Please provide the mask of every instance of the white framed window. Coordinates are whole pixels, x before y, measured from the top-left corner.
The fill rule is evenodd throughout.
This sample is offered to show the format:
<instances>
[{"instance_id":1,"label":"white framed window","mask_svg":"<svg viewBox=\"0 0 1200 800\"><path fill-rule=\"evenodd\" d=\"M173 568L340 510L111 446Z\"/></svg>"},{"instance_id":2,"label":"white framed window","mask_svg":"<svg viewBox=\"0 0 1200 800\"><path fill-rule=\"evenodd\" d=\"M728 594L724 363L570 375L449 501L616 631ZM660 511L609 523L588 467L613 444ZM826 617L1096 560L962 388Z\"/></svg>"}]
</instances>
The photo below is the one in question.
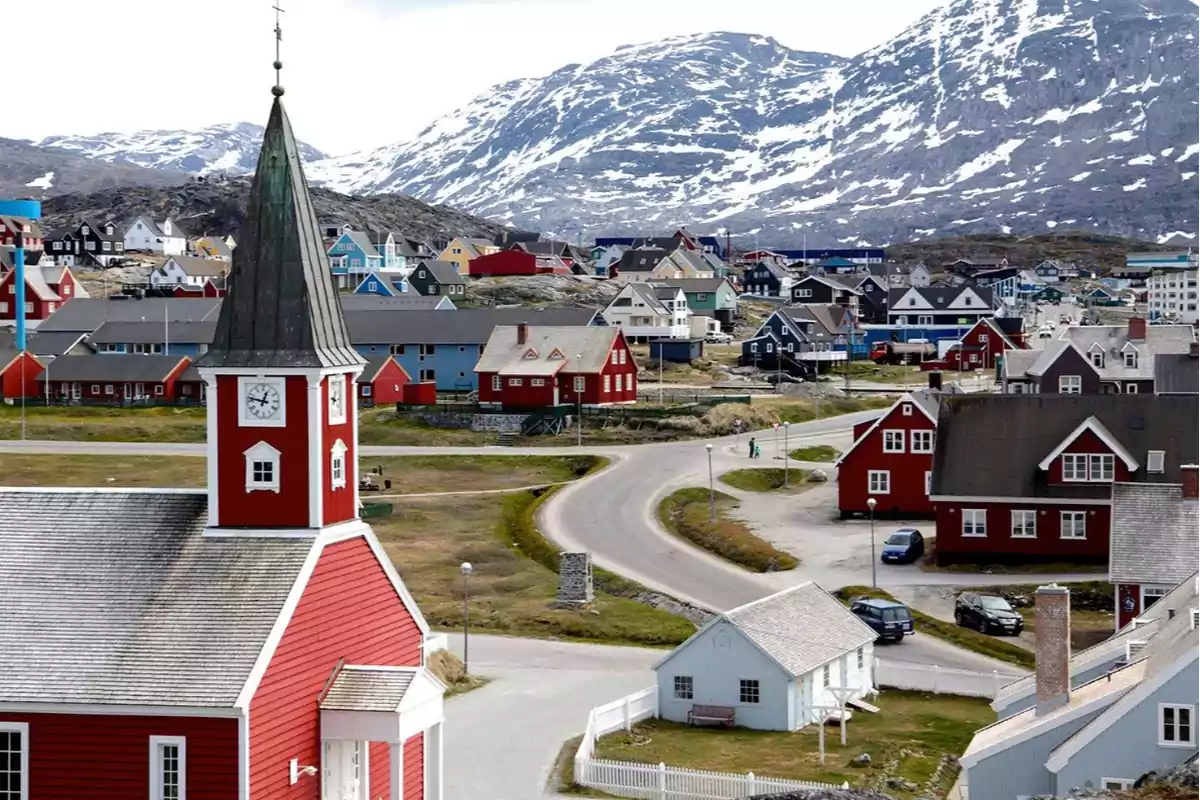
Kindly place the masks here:
<instances>
[{"instance_id":1,"label":"white framed window","mask_svg":"<svg viewBox=\"0 0 1200 800\"><path fill-rule=\"evenodd\" d=\"M618 350L617 352L619 357L617 362L621 365L624 365L626 362L626 350Z\"/></svg>"},{"instance_id":2,"label":"white framed window","mask_svg":"<svg viewBox=\"0 0 1200 800\"><path fill-rule=\"evenodd\" d=\"M754 353L758 353L758 342L750 342L750 352Z\"/></svg>"},{"instance_id":3,"label":"white framed window","mask_svg":"<svg viewBox=\"0 0 1200 800\"><path fill-rule=\"evenodd\" d=\"M586 378L583 376L575 376L573 380L573 389L576 394L582 394L586 389ZM621 391L621 376L617 375L617 390Z\"/></svg>"},{"instance_id":4,"label":"white framed window","mask_svg":"<svg viewBox=\"0 0 1200 800\"><path fill-rule=\"evenodd\" d=\"M608 394L611 390L611 375L604 374L602 380L603 392Z\"/></svg>"},{"instance_id":5,"label":"white framed window","mask_svg":"<svg viewBox=\"0 0 1200 800\"><path fill-rule=\"evenodd\" d=\"M1011 512L1011 530L1012 538L1036 538L1036 512L1032 510L1015 510Z\"/></svg>"},{"instance_id":6,"label":"white framed window","mask_svg":"<svg viewBox=\"0 0 1200 800\"><path fill-rule=\"evenodd\" d=\"M693 676L674 676L673 681L673 694L675 699L681 699L690 700L694 698L694 680Z\"/></svg>"},{"instance_id":7,"label":"white framed window","mask_svg":"<svg viewBox=\"0 0 1200 800\"><path fill-rule=\"evenodd\" d=\"M1126 368L1136 368L1138 361L1138 355L1137 351L1133 349L1130 349L1123 352L1124 362Z\"/></svg>"},{"instance_id":8,"label":"white framed window","mask_svg":"<svg viewBox=\"0 0 1200 800\"><path fill-rule=\"evenodd\" d=\"M618 351L614 350L610 355L610 363L613 365L618 365Z\"/></svg>"},{"instance_id":9,"label":"white framed window","mask_svg":"<svg viewBox=\"0 0 1200 800\"><path fill-rule=\"evenodd\" d=\"M986 516L986 510L982 509L962 509L962 537L987 537L986 529L987 525Z\"/></svg>"},{"instance_id":10,"label":"white framed window","mask_svg":"<svg viewBox=\"0 0 1200 800\"><path fill-rule=\"evenodd\" d=\"M890 471L880 470L868 470L868 492L872 494L890 494Z\"/></svg>"},{"instance_id":11,"label":"white framed window","mask_svg":"<svg viewBox=\"0 0 1200 800\"><path fill-rule=\"evenodd\" d=\"M1137 383L1127 383L1125 390L1126 394L1135 394L1139 392L1139 387Z\"/></svg>"},{"instance_id":12,"label":"white framed window","mask_svg":"<svg viewBox=\"0 0 1200 800\"><path fill-rule=\"evenodd\" d=\"M1088 456L1089 468L1088 480L1095 482L1111 482L1114 478L1114 456L1111 454L1092 454Z\"/></svg>"},{"instance_id":13,"label":"white framed window","mask_svg":"<svg viewBox=\"0 0 1200 800\"><path fill-rule=\"evenodd\" d=\"M272 491L276 493L280 492L280 451L266 442L261 441L244 451L246 488L246 492L261 491Z\"/></svg>"},{"instance_id":14,"label":"white framed window","mask_svg":"<svg viewBox=\"0 0 1200 800\"><path fill-rule=\"evenodd\" d=\"M767 342L766 345L766 352L768 353L772 353L773 351L773 343L771 342Z\"/></svg>"},{"instance_id":15,"label":"white framed window","mask_svg":"<svg viewBox=\"0 0 1200 800\"><path fill-rule=\"evenodd\" d=\"M365 383L361 385L361 393L363 397L370 397L372 394L372 386Z\"/></svg>"},{"instance_id":16,"label":"white framed window","mask_svg":"<svg viewBox=\"0 0 1200 800\"><path fill-rule=\"evenodd\" d=\"M797 289L796 296L799 298L812 298L812 290L807 288Z\"/></svg>"},{"instance_id":17,"label":"white framed window","mask_svg":"<svg viewBox=\"0 0 1200 800\"><path fill-rule=\"evenodd\" d=\"M1143 613L1153 605L1157 601L1171 592L1171 588L1165 587L1143 586L1141 587L1141 605Z\"/></svg>"},{"instance_id":18,"label":"white framed window","mask_svg":"<svg viewBox=\"0 0 1200 800\"><path fill-rule=\"evenodd\" d=\"M1062 457L1062 477L1063 481L1067 482L1088 481L1088 474L1087 455L1081 454L1064 454Z\"/></svg>"},{"instance_id":19,"label":"white framed window","mask_svg":"<svg viewBox=\"0 0 1200 800\"><path fill-rule=\"evenodd\" d=\"M886 453L905 453L905 430L883 430L883 451Z\"/></svg>"},{"instance_id":20,"label":"white framed window","mask_svg":"<svg viewBox=\"0 0 1200 800\"><path fill-rule=\"evenodd\" d=\"M34 305L32 301L27 301L24 305L26 314L34 314Z\"/></svg>"},{"instance_id":21,"label":"white framed window","mask_svg":"<svg viewBox=\"0 0 1200 800\"><path fill-rule=\"evenodd\" d=\"M165 387L161 384L156 384L154 387L154 396L163 396L165 392ZM139 390L138 394L141 395L142 394Z\"/></svg>"},{"instance_id":22,"label":"white framed window","mask_svg":"<svg viewBox=\"0 0 1200 800\"><path fill-rule=\"evenodd\" d=\"M1169 747L1192 747L1196 745L1195 722L1195 705L1179 704L1165 704L1159 704L1159 745Z\"/></svg>"},{"instance_id":23,"label":"white framed window","mask_svg":"<svg viewBox=\"0 0 1200 800\"><path fill-rule=\"evenodd\" d=\"M906 403L901 406L902 415L907 416L911 416L913 412L911 404Z\"/></svg>"},{"instance_id":24,"label":"white framed window","mask_svg":"<svg viewBox=\"0 0 1200 800\"><path fill-rule=\"evenodd\" d=\"M1086 512L1080 511L1065 511L1060 513L1060 538L1065 539L1086 539Z\"/></svg>"},{"instance_id":25,"label":"white framed window","mask_svg":"<svg viewBox=\"0 0 1200 800\"><path fill-rule=\"evenodd\" d=\"M0 800L29 800L29 723L0 721Z\"/></svg>"},{"instance_id":26,"label":"white framed window","mask_svg":"<svg viewBox=\"0 0 1200 800\"><path fill-rule=\"evenodd\" d=\"M739 682L739 702L746 704L758 704L760 701L760 687L758 679L741 679Z\"/></svg>"},{"instance_id":27,"label":"white framed window","mask_svg":"<svg viewBox=\"0 0 1200 800\"><path fill-rule=\"evenodd\" d=\"M856 663L857 669L861 671L864 667L865 661L865 653L863 647L858 647L856 653Z\"/></svg>"},{"instance_id":28,"label":"white framed window","mask_svg":"<svg viewBox=\"0 0 1200 800\"><path fill-rule=\"evenodd\" d=\"M106 384L104 388L104 394L108 396L114 395L114 385L110 384Z\"/></svg>"},{"instance_id":29,"label":"white framed window","mask_svg":"<svg viewBox=\"0 0 1200 800\"><path fill-rule=\"evenodd\" d=\"M511 387L518 387L522 386L522 379L518 377L509 378L508 385Z\"/></svg>"},{"instance_id":30,"label":"white framed window","mask_svg":"<svg viewBox=\"0 0 1200 800\"><path fill-rule=\"evenodd\" d=\"M932 453L934 449L934 432L931 430L914 430L910 432L910 448L912 453Z\"/></svg>"},{"instance_id":31,"label":"white framed window","mask_svg":"<svg viewBox=\"0 0 1200 800\"><path fill-rule=\"evenodd\" d=\"M492 376L491 386L493 391L501 391L503 384L503 380L501 376L497 374Z\"/></svg>"},{"instance_id":32,"label":"white framed window","mask_svg":"<svg viewBox=\"0 0 1200 800\"><path fill-rule=\"evenodd\" d=\"M336 440L331 449L330 464L330 471L331 485L333 489L344 488L347 483L345 455L347 451L347 447L341 439Z\"/></svg>"},{"instance_id":33,"label":"white framed window","mask_svg":"<svg viewBox=\"0 0 1200 800\"><path fill-rule=\"evenodd\" d=\"M831 676L831 665L825 664L822 668L822 686L827 688L830 684Z\"/></svg>"},{"instance_id":34,"label":"white framed window","mask_svg":"<svg viewBox=\"0 0 1200 800\"><path fill-rule=\"evenodd\" d=\"M1094 350L1089 353L1089 358L1092 365L1098 368L1103 368L1105 363L1105 353L1101 350Z\"/></svg>"},{"instance_id":35,"label":"white framed window","mask_svg":"<svg viewBox=\"0 0 1200 800\"><path fill-rule=\"evenodd\" d=\"M919 315L917 319L917 325L933 325L933 315Z\"/></svg>"},{"instance_id":36,"label":"white framed window","mask_svg":"<svg viewBox=\"0 0 1200 800\"><path fill-rule=\"evenodd\" d=\"M186 738L175 736L150 736L150 800L186 800Z\"/></svg>"},{"instance_id":37,"label":"white framed window","mask_svg":"<svg viewBox=\"0 0 1200 800\"><path fill-rule=\"evenodd\" d=\"M1127 778L1116 778L1102 777L1100 781L1100 786L1101 790L1126 790L1132 788L1135 780Z\"/></svg>"},{"instance_id":38,"label":"white framed window","mask_svg":"<svg viewBox=\"0 0 1200 800\"><path fill-rule=\"evenodd\" d=\"M988 337L986 333L980 333L977 337L977 341L982 344L988 343Z\"/></svg>"},{"instance_id":39,"label":"white framed window","mask_svg":"<svg viewBox=\"0 0 1200 800\"><path fill-rule=\"evenodd\" d=\"M1068 394L1081 394L1082 390L1082 378L1078 375L1063 375L1059 377L1059 393Z\"/></svg>"}]
</instances>

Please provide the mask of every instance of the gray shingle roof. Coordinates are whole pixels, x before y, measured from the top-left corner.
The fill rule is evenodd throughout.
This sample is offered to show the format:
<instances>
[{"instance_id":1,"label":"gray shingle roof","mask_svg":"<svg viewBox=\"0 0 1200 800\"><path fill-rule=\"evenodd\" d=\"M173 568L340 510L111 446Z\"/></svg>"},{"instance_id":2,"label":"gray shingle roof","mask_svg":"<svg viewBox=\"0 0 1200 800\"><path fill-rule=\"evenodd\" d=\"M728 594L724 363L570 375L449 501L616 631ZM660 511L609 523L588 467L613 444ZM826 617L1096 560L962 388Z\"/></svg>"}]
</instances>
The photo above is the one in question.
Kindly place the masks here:
<instances>
[{"instance_id":1,"label":"gray shingle roof","mask_svg":"<svg viewBox=\"0 0 1200 800\"><path fill-rule=\"evenodd\" d=\"M73 355L57 357L51 364L48 370L38 376L38 381L71 381L105 383L126 382L160 382L187 357L177 355L114 354Z\"/></svg>"},{"instance_id":2,"label":"gray shingle roof","mask_svg":"<svg viewBox=\"0 0 1200 800\"><path fill-rule=\"evenodd\" d=\"M144 320L198 321L215 319L222 301L216 298L148 298L140 299L76 298L67 303L38 326L38 333L64 331L92 333L107 321L131 322Z\"/></svg>"},{"instance_id":3,"label":"gray shingle roof","mask_svg":"<svg viewBox=\"0 0 1200 800\"><path fill-rule=\"evenodd\" d=\"M1155 357L1154 373L1155 381L1155 392L1159 394L1200 394L1200 363L1195 355L1160 354Z\"/></svg>"},{"instance_id":4,"label":"gray shingle roof","mask_svg":"<svg viewBox=\"0 0 1200 800\"><path fill-rule=\"evenodd\" d=\"M1141 583L1176 584L1194 572L1200 557L1200 506L1196 501L1184 502L1181 485L1141 483L1114 483L1112 490L1112 510L1110 556L1110 579L1116 583Z\"/></svg>"},{"instance_id":5,"label":"gray shingle roof","mask_svg":"<svg viewBox=\"0 0 1200 800\"><path fill-rule=\"evenodd\" d=\"M617 266L618 274L643 272L648 273L654 270L669 254L666 250L656 249L634 249L624 252Z\"/></svg>"},{"instance_id":6,"label":"gray shingle roof","mask_svg":"<svg viewBox=\"0 0 1200 800\"><path fill-rule=\"evenodd\" d=\"M36 356L61 356L80 343L86 334L82 332L62 331L64 332L45 331L40 329L28 332L26 344L27 350ZM11 348L15 347L15 332L0 332L0 347Z\"/></svg>"},{"instance_id":7,"label":"gray shingle roof","mask_svg":"<svg viewBox=\"0 0 1200 800\"><path fill-rule=\"evenodd\" d=\"M0 645L0 697L13 702L133 704L222 707L233 705L253 666L312 545L311 540L202 537L208 503L204 492L32 491L0 489Z\"/></svg>"},{"instance_id":8,"label":"gray shingle roof","mask_svg":"<svg viewBox=\"0 0 1200 800\"><path fill-rule=\"evenodd\" d=\"M729 611L721 615L784 667L793 676L802 675L851 651L874 641L877 634L840 602L815 583L807 582Z\"/></svg>"},{"instance_id":9,"label":"gray shingle roof","mask_svg":"<svg viewBox=\"0 0 1200 800\"><path fill-rule=\"evenodd\" d=\"M370 294L343 294L340 298L343 310L348 315L356 311L379 310L432 310L444 303L448 304L440 310L454 310L453 302L445 295L424 296L412 291L404 294L393 296L386 296Z\"/></svg>"},{"instance_id":10,"label":"gray shingle roof","mask_svg":"<svg viewBox=\"0 0 1200 800\"><path fill-rule=\"evenodd\" d=\"M421 269L427 269L432 276L440 285L465 284L467 279L457 272L457 268L454 262L435 260L429 260L422 263L415 268L414 272Z\"/></svg>"},{"instance_id":11,"label":"gray shingle roof","mask_svg":"<svg viewBox=\"0 0 1200 800\"><path fill-rule=\"evenodd\" d=\"M952 286L909 287L889 289L888 306L892 313L902 313L919 314L927 312L922 308L897 308L897 302L910 292L915 292L927 302L934 311L947 309L957 300L960 295L969 290L978 296L984 308L992 308L994 293L991 287L978 286L968 281ZM974 308L962 309L963 313L972 313Z\"/></svg>"},{"instance_id":12,"label":"gray shingle roof","mask_svg":"<svg viewBox=\"0 0 1200 800\"><path fill-rule=\"evenodd\" d=\"M719 290L723 283L727 283L727 279L719 277L712 278L688 278L665 280L651 280L652 285L669 287L682 289L686 293L714 293Z\"/></svg>"},{"instance_id":13,"label":"gray shingle roof","mask_svg":"<svg viewBox=\"0 0 1200 800\"><path fill-rule=\"evenodd\" d=\"M531 325L589 325L597 314L595 309L573 308L530 309L525 308L485 308L448 311L420 309L398 313L391 311L355 311L348 313L346 317L352 341L359 345L382 344L396 344L415 345L419 344L484 345L489 339L494 327L525 322Z\"/></svg>"},{"instance_id":14,"label":"gray shingle roof","mask_svg":"<svg viewBox=\"0 0 1200 800\"><path fill-rule=\"evenodd\" d=\"M207 345L211 342L216 325L214 320L198 322L170 322L164 326L162 321L147 320L135 322L107 322L100 326L87 340L93 344L163 343L166 338L172 343L201 344Z\"/></svg>"},{"instance_id":15,"label":"gray shingle roof","mask_svg":"<svg viewBox=\"0 0 1200 800\"><path fill-rule=\"evenodd\" d=\"M391 668L383 669L375 667L345 666L339 672L319 705L322 710L395 712L398 708L418 672L418 668Z\"/></svg>"},{"instance_id":16,"label":"gray shingle roof","mask_svg":"<svg viewBox=\"0 0 1200 800\"><path fill-rule=\"evenodd\" d=\"M231 265L229 261L192 256L176 255L170 257L160 270L165 269L167 263L174 261L188 276L197 277L219 277L228 273Z\"/></svg>"},{"instance_id":17,"label":"gray shingle roof","mask_svg":"<svg viewBox=\"0 0 1200 800\"><path fill-rule=\"evenodd\" d=\"M1075 345L1085 356L1098 346L1105 354L1104 366L1096 368L1102 380L1150 379L1154 377L1154 363L1158 354L1187 354L1196 334L1190 325L1147 325L1145 339L1137 341L1130 340L1127 326L1087 326L1074 325L1064 328L1059 338ZM1122 354L1127 344L1138 350L1137 367L1126 367ZM1043 368L1040 361L1033 370Z\"/></svg>"},{"instance_id":18,"label":"gray shingle roof","mask_svg":"<svg viewBox=\"0 0 1200 800\"><path fill-rule=\"evenodd\" d=\"M474 370L478 373L498 373L502 375L553 375L561 370L567 373L597 373L604 367L619 329L605 326L528 326L525 344L517 344L518 326L505 325L494 329Z\"/></svg>"}]
</instances>

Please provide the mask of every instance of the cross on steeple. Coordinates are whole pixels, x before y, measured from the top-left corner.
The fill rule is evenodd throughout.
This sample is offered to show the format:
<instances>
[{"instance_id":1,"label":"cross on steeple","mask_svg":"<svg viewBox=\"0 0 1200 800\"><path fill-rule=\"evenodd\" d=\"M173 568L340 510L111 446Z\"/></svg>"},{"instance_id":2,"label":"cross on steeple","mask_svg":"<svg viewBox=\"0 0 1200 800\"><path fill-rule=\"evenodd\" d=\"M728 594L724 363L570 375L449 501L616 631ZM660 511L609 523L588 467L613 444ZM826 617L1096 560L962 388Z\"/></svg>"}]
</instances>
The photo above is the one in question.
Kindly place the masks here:
<instances>
[{"instance_id":1,"label":"cross on steeple","mask_svg":"<svg viewBox=\"0 0 1200 800\"><path fill-rule=\"evenodd\" d=\"M274 29L276 44L276 48L275 60L273 65L276 73L276 81L272 91L273 95L277 97L284 95L284 90L281 84L280 72L283 65L281 59L280 49L282 37L282 33L280 21L280 14L285 11L277 4L272 7L275 12L276 23Z\"/></svg>"}]
</instances>

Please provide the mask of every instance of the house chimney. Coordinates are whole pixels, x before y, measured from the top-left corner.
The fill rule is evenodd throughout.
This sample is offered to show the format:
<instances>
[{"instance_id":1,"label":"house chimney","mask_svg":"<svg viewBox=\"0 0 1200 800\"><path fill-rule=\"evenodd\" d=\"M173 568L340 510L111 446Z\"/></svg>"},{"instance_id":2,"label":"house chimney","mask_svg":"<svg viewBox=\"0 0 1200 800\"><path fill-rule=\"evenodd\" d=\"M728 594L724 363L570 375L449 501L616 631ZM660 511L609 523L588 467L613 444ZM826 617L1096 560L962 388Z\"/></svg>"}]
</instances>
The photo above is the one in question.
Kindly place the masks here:
<instances>
[{"instance_id":1,"label":"house chimney","mask_svg":"<svg viewBox=\"0 0 1200 800\"><path fill-rule=\"evenodd\" d=\"M526 322L520 322L517 326L517 345L523 345L527 343L528 326Z\"/></svg>"},{"instance_id":2,"label":"house chimney","mask_svg":"<svg viewBox=\"0 0 1200 800\"><path fill-rule=\"evenodd\" d=\"M1036 634L1035 651L1036 715L1045 714L1069 702L1070 696L1070 591L1053 583L1038 588L1035 593Z\"/></svg>"},{"instance_id":3,"label":"house chimney","mask_svg":"<svg viewBox=\"0 0 1200 800\"><path fill-rule=\"evenodd\" d=\"M1200 358L1200 342L1192 341L1189 346L1189 351L1188 355L1192 358Z\"/></svg>"},{"instance_id":4,"label":"house chimney","mask_svg":"<svg viewBox=\"0 0 1200 800\"><path fill-rule=\"evenodd\" d=\"M939 370L933 370L929 372L928 385L931 390L941 391L943 387L943 373Z\"/></svg>"},{"instance_id":5,"label":"house chimney","mask_svg":"<svg viewBox=\"0 0 1200 800\"><path fill-rule=\"evenodd\" d=\"M1128 338L1133 341L1143 341L1146 337L1146 322L1145 318L1135 316L1130 318L1129 323Z\"/></svg>"},{"instance_id":6,"label":"house chimney","mask_svg":"<svg viewBox=\"0 0 1200 800\"><path fill-rule=\"evenodd\" d=\"M1187 464L1181 466L1182 482L1182 495L1184 500L1196 501L1198 498L1198 482L1200 482L1198 475L1200 468L1197 464Z\"/></svg>"}]
</instances>

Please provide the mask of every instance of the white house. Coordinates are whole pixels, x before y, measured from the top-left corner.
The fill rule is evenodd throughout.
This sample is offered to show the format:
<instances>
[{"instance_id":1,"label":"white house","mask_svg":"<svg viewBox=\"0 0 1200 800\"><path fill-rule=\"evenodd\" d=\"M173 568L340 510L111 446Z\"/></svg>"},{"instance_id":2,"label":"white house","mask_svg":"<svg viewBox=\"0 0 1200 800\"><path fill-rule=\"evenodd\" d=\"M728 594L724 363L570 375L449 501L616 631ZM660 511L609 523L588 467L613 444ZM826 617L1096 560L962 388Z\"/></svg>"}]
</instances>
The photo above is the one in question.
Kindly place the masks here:
<instances>
[{"instance_id":1,"label":"white house","mask_svg":"<svg viewBox=\"0 0 1200 800\"><path fill-rule=\"evenodd\" d=\"M609 325L619 326L629 341L644 341L663 338L685 339L690 337L689 317L691 313L688 307L685 293L679 287L654 286L647 283L631 283L625 284L601 314Z\"/></svg>"},{"instance_id":2,"label":"white house","mask_svg":"<svg viewBox=\"0 0 1200 800\"><path fill-rule=\"evenodd\" d=\"M818 585L806 582L717 616L655 666L661 717L686 724L696 706L715 706L732 712L735 725L752 729L792 731L837 714L839 695L851 705L873 691L873 649L876 633Z\"/></svg>"},{"instance_id":3,"label":"white house","mask_svg":"<svg viewBox=\"0 0 1200 800\"><path fill-rule=\"evenodd\" d=\"M202 288L210 279L220 288L224 288L224 281L230 269L230 262L208 258L179 255L170 257L162 266L150 272L149 281L153 286L166 285L180 285L195 288Z\"/></svg>"},{"instance_id":4,"label":"white house","mask_svg":"<svg viewBox=\"0 0 1200 800\"><path fill-rule=\"evenodd\" d=\"M136 251L148 251L165 255L179 255L186 252L187 244L187 237L169 217L160 223L147 216L138 216L124 232L124 248L125 252Z\"/></svg>"}]
</instances>

